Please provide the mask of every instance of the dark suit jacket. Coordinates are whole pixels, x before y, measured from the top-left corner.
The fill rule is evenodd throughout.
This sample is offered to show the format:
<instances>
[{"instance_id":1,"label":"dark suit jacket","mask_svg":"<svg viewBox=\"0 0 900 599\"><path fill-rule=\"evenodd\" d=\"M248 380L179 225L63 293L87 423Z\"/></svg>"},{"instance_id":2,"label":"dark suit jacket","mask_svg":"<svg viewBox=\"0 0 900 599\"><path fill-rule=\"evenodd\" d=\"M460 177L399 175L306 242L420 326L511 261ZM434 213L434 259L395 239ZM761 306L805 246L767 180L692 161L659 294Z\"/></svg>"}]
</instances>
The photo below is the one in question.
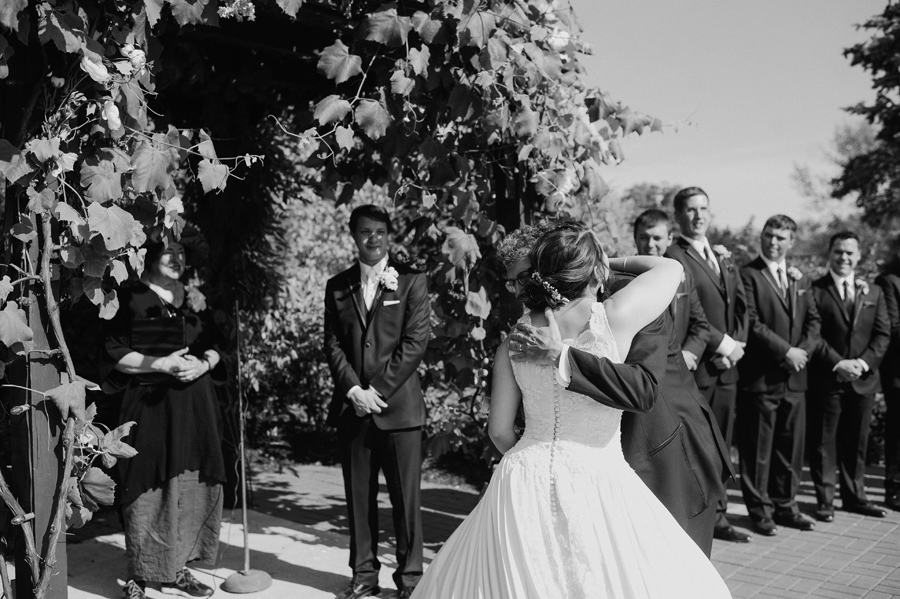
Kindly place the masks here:
<instances>
[{"instance_id":1,"label":"dark suit jacket","mask_svg":"<svg viewBox=\"0 0 900 599\"><path fill-rule=\"evenodd\" d=\"M421 426L425 423L426 412L417 369L425 354L430 330L430 309L426 275L389 261L388 267L394 267L399 273L397 290L391 291L379 286L370 312L366 313L361 291L360 268L358 263L327 281L325 298L324 349L334 382L334 393L327 419L328 424L337 425L342 414L347 411L356 418L346 394L355 384L365 388L371 386L381 394L388 406L381 414L371 414L376 426L386 431Z\"/></svg>"},{"instance_id":2,"label":"dark suit jacket","mask_svg":"<svg viewBox=\"0 0 900 599\"><path fill-rule=\"evenodd\" d=\"M875 285L869 287L868 293L864 295L857 288L852 315L847 313L833 278L829 273L812 283L812 291L821 320L821 339L810 366L810 389L820 392L831 392L839 387L833 368L840 360L858 358L865 361L870 369L860 378L850 383L857 394L872 394L881 390L878 369L890 341L890 323L882 289Z\"/></svg>"},{"instance_id":3,"label":"dark suit jacket","mask_svg":"<svg viewBox=\"0 0 900 599\"><path fill-rule=\"evenodd\" d=\"M884 367L880 369L881 386L886 389L900 389L900 260L895 256L885 267L881 274L877 277L875 283L884 291L884 298L890 322L891 337L889 346L883 359Z\"/></svg>"},{"instance_id":4,"label":"dark suit jacket","mask_svg":"<svg viewBox=\"0 0 900 599\"><path fill-rule=\"evenodd\" d=\"M760 256L740 269L745 291L749 324L749 333L744 358L739 362L740 378L739 387L744 390L756 392L770 391L785 383L790 391L803 391L807 389L807 368L795 372L782 366L784 357L791 347L799 347L812 356L819 343L820 319L805 276L796 281L788 277L788 293L783 298L773 275Z\"/></svg>"},{"instance_id":5,"label":"dark suit jacket","mask_svg":"<svg viewBox=\"0 0 900 599\"><path fill-rule=\"evenodd\" d=\"M573 348L569 352L572 375L568 389L588 396L601 403L625 411L622 422L622 445L626 460L682 526L691 518L719 500L726 493L722 483L733 476L729 453L709 407L685 365L669 314L665 313L636 335L624 363L619 364Z\"/></svg>"},{"instance_id":6,"label":"dark suit jacket","mask_svg":"<svg viewBox=\"0 0 900 599\"><path fill-rule=\"evenodd\" d=\"M710 328L693 281L693 275L685 269L684 277L670 306L669 312L673 319L677 341L681 348L694 354L698 359L702 357L710 336Z\"/></svg>"},{"instance_id":7,"label":"dark suit jacket","mask_svg":"<svg viewBox=\"0 0 900 599\"><path fill-rule=\"evenodd\" d=\"M720 372L712 363L716 351L726 334L738 341L746 341L746 308L743 286L737 269L730 259L717 258L722 276L717 275L700 255L686 239L679 236L666 252L666 256L679 261L687 272L691 273L698 296L709 325L709 338L694 377L699 387L708 387L716 383L729 384L737 381L738 373L736 366Z\"/></svg>"}]
</instances>

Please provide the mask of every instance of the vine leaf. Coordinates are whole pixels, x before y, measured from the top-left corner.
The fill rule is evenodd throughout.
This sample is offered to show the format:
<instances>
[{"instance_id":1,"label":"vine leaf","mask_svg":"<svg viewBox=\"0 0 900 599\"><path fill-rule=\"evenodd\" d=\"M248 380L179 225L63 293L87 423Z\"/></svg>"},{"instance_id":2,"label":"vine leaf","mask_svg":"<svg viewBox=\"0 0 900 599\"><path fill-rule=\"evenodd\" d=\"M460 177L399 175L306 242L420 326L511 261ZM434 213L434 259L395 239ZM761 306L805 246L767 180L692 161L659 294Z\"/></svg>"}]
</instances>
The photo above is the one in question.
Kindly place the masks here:
<instances>
[{"instance_id":1,"label":"vine leaf","mask_svg":"<svg viewBox=\"0 0 900 599\"><path fill-rule=\"evenodd\" d=\"M322 126L334 122L342 120L351 110L351 106L349 102L337 95L329 95L317 104L314 111L314 116Z\"/></svg>"},{"instance_id":2,"label":"vine leaf","mask_svg":"<svg viewBox=\"0 0 900 599\"><path fill-rule=\"evenodd\" d=\"M82 252L77 246L65 246L60 249L60 257L66 267L72 269L76 268L85 262Z\"/></svg>"},{"instance_id":3,"label":"vine leaf","mask_svg":"<svg viewBox=\"0 0 900 599\"><path fill-rule=\"evenodd\" d=\"M330 79L333 79L337 83L341 83L362 72L362 60L360 56L350 54L348 48L339 38L334 44L324 49L321 54L317 65L317 69Z\"/></svg>"},{"instance_id":4,"label":"vine leaf","mask_svg":"<svg viewBox=\"0 0 900 599\"><path fill-rule=\"evenodd\" d=\"M102 236L107 250L118 250L129 244L134 236L134 219L131 214L116 205L106 207L96 202L88 205L88 223L93 233L98 233Z\"/></svg>"},{"instance_id":5,"label":"vine leaf","mask_svg":"<svg viewBox=\"0 0 900 599\"><path fill-rule=\"evenodd\" d=\"M33 340L34 335L32 329L27 325L25 312L19 308L16 302L12 301L8 301L3 311L0 311L0 341L11 351L16 354L21 355L32 349L34 345Z\"/></svg>"},{"instance_id":6,"label":"vine leaf","mask_svg":"<svg viewBox=\"0 0 900 599\"><path fill-rule=\"evenodd\" d=\"M198 171L198 178L202 185L204 193L208 193L214 189L218 189L220 191L225 189L229 172L227 166L217 162L214 163L205 158L199 162Z\"/></svg>"},{"instance_id":7,"label":"vine leaf","mask_svg":"<svg viewBox=\"0 0 900 599\"><path fill-rule=\"evenodd\" d=\"M354 131L351 127L337 126L335 132L336 141L342 149L351 149L354 144Z\"/></svg>"},{"instance_id":8,"label":"vine leaf","mask_svg":"<svg viewBox=\"0 0 900 599\"><path fill-rule=\"evenodd\" d=\"M183 26L191 24L196 24L205 22L204 11L210 0L167 0L171 6L172 13L179 25Z\"/></svg>"},{"instance_id":9,"label":"vine leaf","mask_svg":"<svg viewBox=\"0 0 900 599\"><path fill-rule=\"evenodd\" d=\"M391 116L381 102L369 99L362 99L354 112L355 120L369 137L374 140L383 136L391 122Z\"/></svg>"},{"instance_id":10,"label":"vine leaf","mask_svg":"<svg viewBox=\"0 0 900 599\"><path fill-rule=\"evenodd\" d=\"M136 423L135 421L129 421L106 433L100 440L99 445L101 450L116 458L129 458L137 455L138 451L121 439L128 435L131 429Z\"/></svg>"},{"instance_id":11,"label":"vine leaf","mask_svg":"<svg viewBox=\"0 0 900 599\"><path fill-rule=\"evenodd\" d=\"M375 41L391 47L397 47L406 44L408 35L413 26L408 17L398 15L396 8L390 8L372 14L365 22L366 30L366 40Z\"/></svg>"},{"instance_id":12,"label":"vine leaf","mask_svg":"<svg viewBox=\"0 0 900 599\"><path fill-rule=\"evenodd\" d=\"M26 191L29 201L27 205L27 210L41 214L52 210L56 201L56 196L50 188L45 188L39 192L30 187Z\"/></svg>"},{"instance_id":13,"label":"vine leaf","mask_svg":"<svg viewBox=\"0 0 900 599\"><path fill-rule=\"evenodd\" d=\"M484 287L481 287L478 292L469 291L467 295L465 310L467 314L482 319L486 319L490 316L491 303L487 298L487 293Z\"/></svg>"},{"instance_id":14,"label":"vine leaf","mask_svg":"<svg viewBox=\"0 0 900 599\"><path fill-rule=\"evenodd\" d=\"M172 168L173 158L171 151L157 144L159 133L153 141L143 140L135 150L131 160L131 164L133 168L132 181L135 191L140 192L154 191L158 188L167 188L171 183L170 169Z\"/></svg>"},{"instance_id":15,"label":"vine leaf","mask_svg":"<svg viewBox=\"0 0 900 599\"><path fill-rule=\"evenodd\" d=\"M430 51L427 45L423 45L421 50L414 48L409 51L408 59L412 68L414 73L421 76L427 73L430 56Z\"/></svg>"},{"instance_id":16,"label":"vine leaf","mask_svg":"<svg viewBox=\"0 0 900 599\"><path fill-rule=\"evenodd\" d=\"M49 159L53 158L60 154L59 144L61 139L55 136L50 139L46 139L40 138L29 141L26 145L26 149L31 152L39 162L45 162Z\"/></svg>"},{"instance_id":17,"label":"vine leaf","mask_svg":"<svg viewBox=\"0 0 900 599\"><path fill-rule=\"evenodd\" d=\"M7 140L0 138L0 171L6 178L9 182L14 183L23 177L31 173L34 169L28 162L23 152L21 152Z\"/></svg>"},{"instance_id":18,"label":"vine leaf","mask_svg":"<svg viewBox=\"0 0 900 599\"><path fill-rule=\"evenodd\" d=\"M79 214L75 208L70 205L60 201L54 208L54 211L59 219L65 222L72 223L79 225L85 223L85 219Z\"/></svg>"},{"instance_id":19,"label":"vine leaf","mask_svg":"<svg viewBox=\"0 0 900 599\"><path fill-rule=\"evenodd\" d=\"M212 161L217 161L218 159L213 143L210 137L205 131L201 130L199 134L200 143L197 146L197 152L202 156ZM176 129L175 133L177 133Z\"/></svg>"},{"instance_id":20,"label":"vine leaf","mask_svg":"<svg viewBox=\"0 0 900 599\"><path fill-rule=\"evenodd\" d=\"M11 279L8 275L4 275L2 279L0 279L0 302L5 302L8 295L15 289L11 283Z\"/></svg>"},{"instance_id":21,"label":"vine leaf","mask_svg":"<svg viewBox=\"0 0 900 599\"><path fill-rule=\"evenodd\" d=\"M296 18L298 12L303 3L303 0L276 0L277 5L284 11L284 13L293 18Z\"/></svg>"},{"instance_id":22,"label":"vine leaf","mask_svg":"<svg viewBox=\"0 0 900 599\"><path fill-rule=\"evenodd\" d=\"M428 14L422 11L418 11L413 14L411 21L412 25L423 41L427 44L431 44L434 40L441 29L442 23L436 20L432 20Z\"/></svg>"},{"instance_id":23,"label":"vine leaf","mask_svg":"<svg viewBox=\"0 0 900 599\"><path fill-rule=\"evenodd\" d=\"M526 106L515 116L515 132L518 137L528 137L533 135L537 132L539 121L539 116L530 107Z\"/></svg>"},{"instance_id":24,"label":"vine leaf","mask_svg":"<svg viewBox=\"0 0 900 599\"><path fill-rule=\"evenodd\" d=\"M28 0L5 0L0 3L0 23L7 28L14 30L18 29L18 13L27 8Z\"/></svg>"},{"instance_id":25,"label":"vine leaf","mask_svg":"<svg viewBox=\"0 0 900 599\"><path fill-rule=\"evenodd\" d=\"M107 293L103 293L103 295L99 311L99 318L106 320L111 320L119 310L119 302L116 290L113 290Z\"/></svg>"},{"instance_id":26,"label":"vine leaf","mask_svg":"<svg viewBox=\"0 0 900 599\"><path fill-rule=\"evenodd\" d=\"M76 379L75 381L63 384L44 392L44 396L48 399L52 401L59 411L64 421L71 417L82 422L86 421L85 405L86 385L84 381Z\"/></svg>"},{"instance_id":27,"label":"vine leaf","mask_svg":"<svg viewBox=\"0 0 900 599\"><path fill-rule=\"evenodd\" d=\"M118 149L104 149L97 154L86 159L81 168L81 185L88 187L86 195L91 201L104 203L121 198L123 194L122 185L123 172L127 170L129 166L128 156Z\"/></svg>"},{"instance_id":28,"label":"vine leaf","mask_svg":"<svg viewBox=\"0 0 900 599\"><path fill-rule=\"evenodd\" d=\"M20 216L20 222L13 226L10 230L15 238L25 243L36 238L37 234L31 221L31 220L24 216Z\"/></svg>"},{"instance_id":29,"label":"vine leaf","mask_svg":"<svg viewBox=\"0 0 900 599\"><path fill-rule=\"evenodd\" d=\"M95 467L90 467L81 480L80 487L82 500L86 508L92 511L96 511L100 505L113 505L115 484L113 480L101 470Z\"/></svg>"},{"instance_id":30,"label":"vine leaf","mask_svg":"<svg viewBox=\"0 0 900 599\"><path fill-rule=\"evenodd\" d=\"M151 28L156 24L160 17L165 1L166 0L144 0L144 4L146 8L146 18Z\"/></svg>"},{"instance_id":31,"label":"vine leaf","mask_svg":"<svg viewBox=\"0 0 900 599\"><path fill-rule=\"evenodd\" d=\"M405 96L408 96L414 87L414 81L406 76L406 75L402 69L397 69L392 75L390 79L391 83L392 92L398 94Z\"/></svg>"}]
</instances>

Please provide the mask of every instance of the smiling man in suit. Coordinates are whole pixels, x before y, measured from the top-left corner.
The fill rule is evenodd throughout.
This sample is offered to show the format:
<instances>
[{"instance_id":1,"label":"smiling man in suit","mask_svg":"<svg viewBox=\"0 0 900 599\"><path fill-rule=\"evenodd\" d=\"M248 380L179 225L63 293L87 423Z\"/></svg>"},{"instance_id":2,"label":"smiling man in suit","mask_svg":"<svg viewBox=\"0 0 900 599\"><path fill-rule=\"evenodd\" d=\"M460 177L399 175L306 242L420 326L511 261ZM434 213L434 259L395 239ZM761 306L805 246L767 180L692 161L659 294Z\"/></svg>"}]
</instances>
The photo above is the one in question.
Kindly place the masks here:
<instances>
[{"instance_id":1,"label":"smiling man in suit","mask_svg":"<svg viewBox=\"0 0 900 599\"><path fill-rule=\"evenodd\" d=\"M880 370L882 387L886 406L884 443L885 453L885 474L884 485L886 506L896 511L900 511L900 237L894 241L894 252L875 281L883 292L891 327L891 339Z\"/></svg>"},{"instance_id":2,"label":"smiling man in suit","mask_svg":"<svg viewBox=\"0 0 900 599\"><path fill-rule=\"evenodd\" d=\"M820 321L812 295L808 291L809 281L797 268L788 266L786 258L795 241L797 224L787 216L777 214L766 221L761 235L759 256L741 269L748 309L749 329L746 355L739 365L740 374L737 421L742 493L755 529L760 534L771 536L776 533L775 523L807 531L813 528L813 521L801 514L795 498L802 474L805 421L805 392L807 388L807 361L819 342Z\"/></svg>"},{"instance_id":3,"label":"smiling man in suit","mask_svg":"<svg viewBox=\"0 0 900 599\"><path fill-rule=\"evenodd\" d=\"M712 410L727 446L731 447L737 391L738 372L736 365L743 356L746 337L746 308L743 285L737 269L730 259L730 253L722 246L711 247L707 234L711 219L708 195L700 187L688 187L678 191L673 200L675 217L682 233L667 250L666 256L678 260L691 275L705 315L709 324L709 337L694 374L696 383ZM718 505L714 532L715 538L735 542L749 542L750 536L734 528L727 519L727 497L723 496Z\"/></svg>"},{"instance_id":4,"label":"smiling man in suit","mask_svg":"<svg viewBox=\"0 0 900 599\"><path fill-rule=\"evenodd\" d=\"M683 358L689 370L696 371L709 339L709 326L693 281L693 275L685 269L684 277L670 306L669 311L674 323L677 342L682 349ZM655 209L650 209L640 214L634 222L634 239L638 255L647 256L663 256L673 241L672 222L665 212Z\"/></svg>"},{"instance_id":5,"label":"smiling man in suit","mask_svg":"<svg viewBox=\"0 0 900 599\"><path fill-rule=\"evenodd\" d=\"M422 432L426 411L417 369L425 354L430 330L430 308L426 276L389 260L388 249L391 222L388 213L372 204L357 207L350 216L350 231L358 250L359 262L327 281L325 298L324 349L334 381L334 395L329 409L328 423L338 428L339 449L349 515L351 584L336 599L353 599L379 595L378 525L377 502L379 469L384 473L391 502L396 540L397 569L393 576L401 598L409 596L423 573L423 543L420 507L420 488L422 453Z\"/></svg>"},{"instance_id":6,"label":"smiling man in suit","mask_svg":"<svg viewBox=\"0 0 900 599\"><path fill-rule=\"evenodd\" d=\"M842 509L878 518L886 517L886 511L867 499L864 484L866 451L875 393L881 390L878 369L890 341L890 323L883 293L878 286L870 286L854 275L861 256L858 236L849 230L832 235L829 245L829 272L813 283L812 289L821 319L821 341L811 361L808 397L810 468L816 491L818 505L815 515L820 520L829 522L834 519L833 501L837 479L836 470L840 470Z\"/></svg>"}]
</instances>

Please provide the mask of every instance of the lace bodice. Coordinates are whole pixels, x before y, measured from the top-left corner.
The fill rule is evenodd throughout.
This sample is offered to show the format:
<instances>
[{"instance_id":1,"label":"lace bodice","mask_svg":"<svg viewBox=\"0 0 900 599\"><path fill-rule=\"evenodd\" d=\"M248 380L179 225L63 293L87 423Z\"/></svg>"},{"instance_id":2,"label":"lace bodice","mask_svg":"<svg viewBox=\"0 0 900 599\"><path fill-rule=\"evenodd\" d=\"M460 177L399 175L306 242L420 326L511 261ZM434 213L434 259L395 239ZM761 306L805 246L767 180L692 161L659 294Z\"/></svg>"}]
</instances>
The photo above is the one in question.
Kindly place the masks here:
<instances>
[{"instance_id":1,"label":"lace bodice","mask_svg":"<svg viewBox=\"0 0 900 599\"><path fill-rule=\"evenodd\" d=\"M557 380L558 367L527 362L513 361L513 372L523 395L526 424L525 433L518 446L530 445L536 442L557 442L578 444L594 448L607 448L612 452L621 456L621 445L619 435L620 420L622 412L599 403L583 395L566 390ZM621 361L616 345L611 333L603 304L598 302L593 304L589 326L573 341L567 340L571 346L617 362ZM530 324L530 316L526 314L521 321Z\"/></svg>"}]
</instances>

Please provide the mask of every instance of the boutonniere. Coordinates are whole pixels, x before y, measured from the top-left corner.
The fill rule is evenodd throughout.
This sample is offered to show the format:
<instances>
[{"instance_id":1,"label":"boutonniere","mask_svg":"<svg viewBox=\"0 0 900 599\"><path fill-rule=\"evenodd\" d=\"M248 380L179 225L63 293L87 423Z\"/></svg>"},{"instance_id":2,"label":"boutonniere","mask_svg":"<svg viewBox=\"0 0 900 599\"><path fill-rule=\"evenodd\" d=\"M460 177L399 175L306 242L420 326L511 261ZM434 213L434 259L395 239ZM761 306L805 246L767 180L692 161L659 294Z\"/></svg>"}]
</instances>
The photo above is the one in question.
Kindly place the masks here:
<instances>
[{"instance_id":1,"label":"boutonniere","mask_svg":"<svg viewBox=\"0 0 900 599\"><path fill-rule=\"evenodd\" d=\"M378 283L389 291L396 291L398 287L399 274L394 267L387 267L378 275Z\"/></svg>"},{"instance_id":2,"label":"boutonniere","mask_svg":"<svg viewBox=\"0 0 900 599\"><path fill-rule=\"evenodd\" d=\"M207 309L207 304L205 296L200 289L202 282L196 272L190 279L184 287L185 293L185 300L189 309L195 312L201 312Z\"/></svg>"},{"instance_id":3,"label":"boutonniere","mask_svg":"<svg viewBox=\"0 0 900 599\"><path fill-rule=\"evenodd\" d=\"M717 244L712 246L713 251L720 259L727 260L731 259L733 253L724 246L725 245Z\"/></svg>"},{"instance_id":4,"label":"boutonniere","mask_svg":"<svg viewBox=\"0 0 900 599\"><path fill-rule=\"evenodd\" d=\"M794 281L798 281L803 278L803 273L799 269L794 266L792 266L787 269L787 274L790 279Z\"/></svg>"},{"instance_id":5,"label":"boutonniere","mask_svg":"<svg viewBox=\"0 0 900 599\"><path fill-rule=\"evenodd\" d=\"M856 279L855 284L857 292L864 296L869 294L869 287L866 281L860 279Z\"/></svg>"}]
</instances>

